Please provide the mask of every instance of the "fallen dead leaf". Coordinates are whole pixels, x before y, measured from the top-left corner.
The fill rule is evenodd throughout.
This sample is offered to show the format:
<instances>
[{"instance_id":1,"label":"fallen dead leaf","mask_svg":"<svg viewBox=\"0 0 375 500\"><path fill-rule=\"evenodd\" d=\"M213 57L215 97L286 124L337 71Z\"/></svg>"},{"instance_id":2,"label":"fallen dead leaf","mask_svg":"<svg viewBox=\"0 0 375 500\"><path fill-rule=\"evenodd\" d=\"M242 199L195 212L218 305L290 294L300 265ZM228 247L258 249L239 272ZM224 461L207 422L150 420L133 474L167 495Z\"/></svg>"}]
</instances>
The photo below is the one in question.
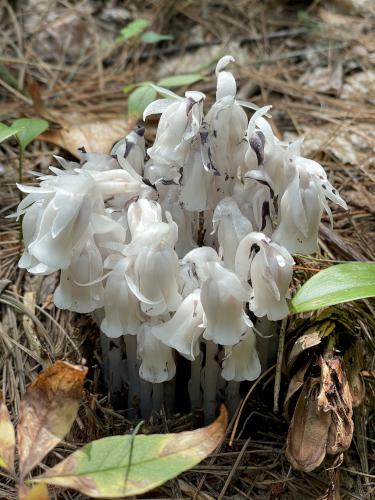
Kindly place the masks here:
<instances>
[{"instance_id":1,"label":"fallen dead leaf","mask_svg":"<svg viewBox=\"0 0 375 500\"><path fill-rule=\"evenodd\" d=\"M23 484L22 483L18 489L18 500L49 500L48 488L46 484L40 483L30 488Z\"/></svg>"},{"instance_id":2,"label":"fallen dead leaf","mask_svg":"<svg viewBox=\"0 0 375 500\"><path fill-rule=\"evenodd\" d=\"M320 465L324 459L326 452L326 444L329 430L331 423L331 412L325 412L319 409L317 402L317 396L319 391L320 381L319 377L307 381L303 388L299 397L291 423L289 428L287 440L286 457L294 469L310 472Z\"/></svg>"},{"instance_id":3,"label":"fallen dead leaf","mask_svg":"<svg viewBox=\"0 0 375 500\"><path fill-rule=\"evenodd\" d=\"M21 402L19 423L17 429L20 474L22 478L38 464L50 450L54 448L68 432L75 418L82 395L83 383L88 369L82 366L75 366L62 361L58 361L42 372L28 387L25 395Z\"/></svg>"},{"instance_id":4,"label":"fallen dead leaf","mask_svg":"<svg viewBox=\"0 0 375 500\"><path fill-rule=\"evenodd\" d=\"M13 472L14 470L15 439L15 434L13 425L10 419L9 413L7 408L3 400L2 394L0 391L0 467L1 467L9 472Z\"/></svg>"},{"instance_id":5,"label":"fallen dead leaf","mask_svg":"<svg viewBox=\"0 0 375 500\"><path fill-rule=\"evenodd\" d=\"M96 152L109 153L114 143L124 137L132 130L135 125L134 119L116 118L86 122L78 115L72 124L63 123L61 129L50 129L38 138L58 146L68 151L73 155L78 157L78 149L84 147L87 152Z\"/></svg>"}]
</instances>

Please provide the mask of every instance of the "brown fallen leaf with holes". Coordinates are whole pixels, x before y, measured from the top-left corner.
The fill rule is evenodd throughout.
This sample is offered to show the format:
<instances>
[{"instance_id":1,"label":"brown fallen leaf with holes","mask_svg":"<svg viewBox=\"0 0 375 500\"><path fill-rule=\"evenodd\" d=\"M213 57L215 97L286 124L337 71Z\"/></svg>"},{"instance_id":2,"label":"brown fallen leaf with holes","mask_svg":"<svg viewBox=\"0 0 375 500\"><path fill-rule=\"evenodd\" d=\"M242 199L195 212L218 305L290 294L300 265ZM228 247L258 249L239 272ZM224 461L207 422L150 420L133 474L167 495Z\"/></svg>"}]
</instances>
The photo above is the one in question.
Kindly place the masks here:
<instances>
[{"instance_id":1,"label":"brown fallen leaf with holes","mask_svg":"<svg viewBox=\"0 0 375 500\"><path fill-rule=\"evenodd\" d=\"M327 453L333 455L340 453L349 448L353 436L354 426L352 418L353 414L352 405L352 398L350 389L346 374L345 366L342 360L337 358L321 360L322 366L322 378L324 378L322 385L322 390L327 392L321 395L322 411L331 411L332 420L328 435L327 444Z\"/></svg>"},{"instance_id":2,"label":"brown fallen leaf with holes","mask_svg":"<svg viewBox=\"0 0 375 500\"><path fill-rule=\"evenodd\" d=\"M82 116L77 116L71 124L66 121L60 122L61 128L54 129L50 129L41 135L39 139L53 144L68 151L73 155L77 157L78 149L84 147L86 151L90 152L95 151L100 151L104 153L109 153L113 145L119 140L131 132L135 124L134 119L125 119L125 117L119 117L108 119L85 121Z\"/></svg>"},{"instance_id":3,"label":"brown fallen leaf with holes","mask_svg":"<svg viewBox=\"0 0 375 500\"><path fill-rule=\"evenodd\" d=\"M3 396L0 390L0 467L12 473L14 470L14 466L15 444L16 444L14 428L10 418L10 416L6 406L3 400Z\"/></svg>"},{"instance_id":4,"label":"brown fallen leaf with holes","mask_svg":"<svg viewBox=\"0 0 375 500\"><path fill-rule=\"evenodd\" d=\"M24 478L45 456L51 450L62 440L69 430L75 419L82 396L83 384L88 369L82 366L75 366L62 361L58 361L44 370L28 387L25 395L21 402L20 411L20 418L17 428L17 440L18 444L20 476Z\"/></svg>"},{"instance_id":5,"label":"brown fallen leaf with holes","mask_svg":"<svg viewBox=\"0 0 375 500\"><path fill-rule=\"evenodd\" d=\"M317 400L320 389L320 378L310 378L305 384L299 397L288 432L286 454L286 456L294 469L301 470L307 472L312 471L321 464L325 457L328 434L331 423L331 411L326 412L319 409Z\"/></svg>"}]
</instances>

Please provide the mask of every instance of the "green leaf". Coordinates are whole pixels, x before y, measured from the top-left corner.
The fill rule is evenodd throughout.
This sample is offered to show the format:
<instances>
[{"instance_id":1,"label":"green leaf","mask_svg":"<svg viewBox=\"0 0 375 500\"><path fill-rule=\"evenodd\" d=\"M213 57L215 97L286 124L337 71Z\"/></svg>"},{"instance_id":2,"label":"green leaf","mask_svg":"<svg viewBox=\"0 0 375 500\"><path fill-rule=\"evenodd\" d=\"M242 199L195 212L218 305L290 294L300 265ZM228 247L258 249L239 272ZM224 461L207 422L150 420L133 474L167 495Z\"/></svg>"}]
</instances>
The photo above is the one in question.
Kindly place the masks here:
<instances>
[{"instance_id":1,"label":"green leaf","mask_svg":"<svg viewBox=\"0 0 375 500\"><path fill-rule=\"evenodd\" d=\"M128 24L123 28L120 31L120 35L117 40L124 41L128 40L138 35L143 32L146 27L149 26L150 22L149 20L140 18L133 21Z\"/></svg>"},{"instance_id":2,"label":"green leaf","mask_svg":"<svg viewBox=\"0 0 375 500\"><path fill-rule=\"evenodd\" d=\"M305 283L293 298L290 305L291 311L296 313L310 311L344 302L375 296L375 263L354 262L335 265L316 274Z\"/></svg>"},{"instance_id":3,"label":"green leaf","mask_svg":"<svg viewBox=\"0 0 375 500\"><path fill-rule=\"evenodd\" d=\"M199 73L193 73L189 74L184 74L166 77L158 81L158 85L165 87L177 87L189 85L195 83L204 79L203 75Z\"/></svg>"},{"instance_id":4,"label":"green leaf","mask_svg":"<svg viewBox=\"0 0 375 500\"><path fill-rule=\"evenodd\" d=\"M42 475L31 480L75 489L88 496L98 498L113 498L124 497L141 494L158 486L182 472L194 466L210 454L221 442L224 437L227 424L227 412L223 406L220 416L214 423L207 427L177 434L154 435L116 436L101 439L88 444Z\"/></svg>"},{"instance_id":5,"label":"green leaf","mask_svg":"<svg viewBox=\"0 0 375 500\"><path fill-rule=\"evenodd\" d=\"M18 127L12 126L10 127L2 123L0 123L0 143L11 137L16 135L19 132L20 128Z\"/></svg>"},{"instance_id":6,"label":"green leaf","mask_svg":"<svg viewBox=\"0 0 375 500\"><path fill-rule=\"evenodd\" d=\"M143 82L130 83L123 87L122 91L126 94L127 94L136 88L142 86L146 86L153 83L154 82L148 81L141 81Z\"/></svg>"},{"instance_id":7,"label":"green leaf","mask_svg":"<svg viewBox=\"0 0 375 500\"><path fill-rule=\"evenodd\" d=\"M166 40L172 40L175 38L171 35L167 35L159 34L155 32L151 31L148 31L141 35L141 41L144 43L151 44Z\"/></svg>"},{"instance_id":8,"label":"green leaf","mask_svg":"<svg viewBox=\"0 0 375 500\"><path fill-rule=\"evenodd\" d=\"M141 86L132 92L128 100L128 114L137 117L141 117L145 109L150 103L156 99L157 93L151 86Z\"/></svg>"},{"instance_id":9,"label":"green leaf","mask_svg":"<svg viewBox=\"0 0 375 500\"><path fill-rule=\"evenodd\" d=\"M49 125L47 121L42 119L27 118L23 118L17 120L13 122L12 127L15 127L19 129L19 132L17 132L17 138L19 142L21 149L25 150L28 145L38 136L46 130L47 130Z\"/></svg>"}]
</instances>

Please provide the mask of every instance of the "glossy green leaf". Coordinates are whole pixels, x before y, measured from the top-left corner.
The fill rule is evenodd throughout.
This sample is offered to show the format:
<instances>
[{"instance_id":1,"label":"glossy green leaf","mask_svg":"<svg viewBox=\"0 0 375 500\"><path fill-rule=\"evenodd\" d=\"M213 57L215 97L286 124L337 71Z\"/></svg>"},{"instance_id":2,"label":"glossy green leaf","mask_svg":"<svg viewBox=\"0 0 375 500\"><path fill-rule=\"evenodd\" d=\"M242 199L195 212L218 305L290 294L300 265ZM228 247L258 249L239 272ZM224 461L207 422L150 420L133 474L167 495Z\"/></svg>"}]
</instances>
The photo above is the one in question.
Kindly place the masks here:
<instances>
[{"instance_id":1,"label":"glossy green leaf","mask_svg":"<svg viewBox=\"0 0 375 500\"><path fill-rule=\"evenodd\" d=\"M22 118L13 122L12 127L15 127L19 129L16 136L23 151L28 145L37 137L46 130L47 130L49 125L47 121L42 119L28 118Z\"/></svg>"},{"instance_id":2,"label":"glossy green leaf","mask_svg":"<svg viewBox=\"0 0 375 500\"><path fill-rule=\"evenodd\" d=\"M118 38L119 41L125 41L130 39L138 35L143 32L146 27L149 26L150 22L149 20L140 18L135 20L131 22L126 26L120 30L120 35Z\"/></svg>"},{"instance_id":3,"label":"glossy green leaf","mask_svg":"<svg viewBox=\"0 0 375 500\"><path fill-rule=\"evenodd\" d=\"M137 117L141 117L145 109L150 103L156 99L157 93L153 87L146 85L148 86L142 86L133 91L129 97L128 102L128 114Z\"/></svg>"},{"instance_id":4,"label":"glossy green leaf","mask_svg":"<svg viewBox=\"0 0 375 500\"><path fill-rule=\"evenodd\" d=\"M0 123L0 143L10 138L11 137L16 135L19 131L19 127L12 126L10 127L2 123Z\"/></svg>"},{"instance_id":5,"label":"glossy green leaf","mask_svg":"<svg viewBox=\"0 0 375 500\"><path fill-rule=\"evenodd\" d=\"M224 437L227 421L227 412L223 406L220 416L214 423L207 427L177 434L154 435L116 436L100 439L89 444L77 451L42 475L32 480L75 489L88 496L98 498L114 498L131 496L143 493L158 486L182 472L194 466L210 454L221 442Z\"/></svg>"},{"instance_id":6,"label":"glossy green leaf","mask_svg":"<svg viewBox=\"0 0 375 500\"><path fill-rule=\"evenodd\" d=\"M158 85L162 87L177 87L189 85L195 83L204 79L203 75L199 73L193 73L189 74L184 74L166 77L158 81Z\"/></svg>"},{"instance_id":7,"label":"glossy green leaf","mask_svg":"<svg viewBox=\"0 0 375 500\"><path fill-rule=\"evenodd\" d=\"M349 301L375 296L375 263L354 262L335 265L320 272L315 275L306 282L297 293L292 300L290 306L291 311L296 313L310 311Z\"/></svg>"},{"instance_id":8,"label":"glossy green leaf","mask_svg":"<svg viewBox=\"0 0 375 500\"><path fill-rule=\"evenodd\" d=\"M174 39L175 38L171 35L159 34L155 32L151 31L148 31L141 35L141 41L148 44L157 43L161 41L170 40Z\"/></svg>"}]
</instances>

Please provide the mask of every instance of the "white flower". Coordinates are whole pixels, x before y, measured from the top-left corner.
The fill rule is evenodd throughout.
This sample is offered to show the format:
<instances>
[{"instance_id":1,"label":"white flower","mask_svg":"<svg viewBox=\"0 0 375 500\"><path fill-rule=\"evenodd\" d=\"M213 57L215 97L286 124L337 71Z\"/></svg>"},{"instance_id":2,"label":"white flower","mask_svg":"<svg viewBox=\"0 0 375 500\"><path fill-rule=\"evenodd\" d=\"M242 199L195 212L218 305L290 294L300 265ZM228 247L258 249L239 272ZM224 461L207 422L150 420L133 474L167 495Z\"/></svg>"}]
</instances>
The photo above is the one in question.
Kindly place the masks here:
<instances>
[{"instance_id":1,"label":"white flower","mask_svg":"<svg viewBox=\"0 0 375 500\"><path fill-rule=\"evenodd\" d=\"M129 287L141 303L141 310L150 317L176 310L181 302L181 296L178 292L177 277L179 265L177 255L173 248L177 240L178 234L178 228L167 211L167 222L161 222L161 208L158 203L145 200L140 200L130 205L128 213L128 222L133 241L124 247L122 254L131 258L131 263L126 270L126 277Z\"/></svg>"},{"instance_id":2,"label":"white flower","mask_svg":"<svg viewBox=\"0 0 375 500\"><path fill-rule=\"evenodd\" d=\"M216 69L217 83L216 100L204 119L207 124L209 138L203 142L202 147L207 149L206 156L210 157L211 171L217 174L214 179L215 187L214 192L217 198L231 195L232 188L235 181L238 167L242 164L247 148L245 136L248 121L247 116L242 106L253 108L257 106L234 99L236 92L236 83L233 74L223 69L234 60L232 56L224 56L217 64Z\"/></svg>"},{"instance_id":3,"label":"white flower","mask_svg":"<svg viewBox=\"0 0 375 500\"><path fill-rule=\"evenodd\" d=\"M238 181L234 186L233 193L233 197L236 201L241 211L251 222L254 231L259 231L268 235L272 235L272 220L275 214L273 199L274 194L267 181L263 176L263 172L259 170L246 173L242 182Z\"/></svg>"},{"instance_id":4,"label":"white flower","mask_svg":"<svg viewBox=\"0 0 375 500\"><path fill-rule=\"evenodd\" d=\"M138 126L129 134L114 145L111 152L111 155L115 155L120 163L121 165L122 159L126 159L137 173L138 175L143 175L145 152L145 143L144 134L145 130L144 126Z\"/></svg>"},{"instance_id":5,"label":"white flower","mask_svg":"<svg viewBox=\"0 0 375 500\"><path fill-rule=\"evenodd\" d=\"M61 309L67 309L74 312L85 313L91 312L103 306L103 286L101 280L103 269L102 257L92 237L86 243L82 251L74 255L68 268L61 271L60 282L54 294L54 304Z\"/></svg>"},{"instance_id":6,"label":"white flower","mask_svg":"<svg viewBox=\"0 0 375 500\"><path fill-rule=\"evenodd\" d=\"M199 92L186 92L183 98L168 90L154 86L160 93L168 96L170 98L156 100L147 107L144 112L144 119L153 114L161 114L154 145L147 152L150 158L145 168L145 176L154 184L160 181L171 181L178 180L179 176L179 169L183 167L191 145L193 140L199 133L203 117L203 102L206 96Z\"/></svg>"},{"instance_id":7,"label":"white flower","mask_svg":"<svg viewBox=\"0 0 375 500\"><path fill-rule=\"evenodd\" d=\"M323 209L327 211L332 221L332 215L326 200L326 197L346 209L347 205L328 181L324 169L315 161L298 156L289 158L295 162L289 167L293 177L281 198L279 210L279 224L272 237L277 242L285 247L292 253L310 254L318 250L318 231Z\"/></svg>"},{"instance_id":8,"label":"white flower","mask_svg":"<svg viewBox=\"0 0 375 500\"><path fill-rule=\"evenodd\" d=\"M225 345L233 345L237 343L249 325L249 321L243 309L244 303L248 298L249 293L235 274L227 269L217 262L207 262L204 267L206 278L201 287L201 301L205 315L204 325L206 329L203 335L205 339L210 340L218 344Z\"/></svg>"},{"instance_id":9,"label":"white flower","mask_svg":"<svg viewBox=\"0 0 375 500\"><path fill-rule=\"evenodd\" d=\"M93 234L93 228L89 225L94 215L104 213L104 203L95 183L89 174L76 175L74 172L65 175L50 176L41 182L39 187L18 186L22 191L30 194L20 203L17 212L18 216L30 210L34 202L42 203L43 211L38 210L38 217L26 218L32 227L27 229L28 237L33 233L32 241L28 241L27 253L37 261L53 269L68 269L74 252L79 252L84 246L89 237Z\"/></svg>"},{"instance_id":10,"label":"white flower","mask_svg":"<svg viewBox=\"0 0 375 500\"><path fill-rule=\"evenodd\" d=\"M114 254L107 258L105 265L106 268L113 268L108 276L104 290L104 318L101 324L101 330L109 337L116 338L124 334L136 335L138 333L142 318L138 300L133 294L129 288L126 278L126 272L129 265L129 259L120 255Z\"/></svg>"},{"instance_id":11,"label":"white flower","mask_svg":"<svg viewBox=\"0 0 375 500\"><path fill-rule=\"evenodd\" d=\"M227 268L233 271L235 270L235 255L239 242L244 236L252 231L252 227L251 223L241 212L235 200L231 197L226 197L219 202L215 209L212 220L214 233L217 229L219 244L223 254L224 263Z\"/></svg>"},{"instance_id":12,"label":"white flower","mask_svg":"<svg viewBox=\"0 0 375 500\"><path fill-rule=\"evenodd\" d=\"M172 349L156 338L152 333L152 323L144 323L141 328L137 336L137 350L138 356L142 361L140 366L139 373L142 378L147 381L153 383L161 383L170 380L174 377L176 370L176 366L173 357Z\"/></svg>"},{"instance_id":13,"label":"white flower","mask_svg":"<svg viewBox=\"0 0 375 500\"><path fill-rule=\"evenodd\" d=\"M249 145L245 158L245 162L249 170L254 170L259 169L263 172L263 176L275 195L278 195L284 183L284 150L282 146L282 142L277 139L270 125L264 117L272 106L266 106L256 111L249 122L247 130L247 138Z\"/></svg>"},{"instance_id":14,"label":"white flower","mask_svg":"<svg viewBox=\"0 0 375 500\"><path fill-rule=\"evenodd\" d=\"M160 340L166 345L175 349L186 358L193 361L199 353L199 339L203 330L203 310L200 299L200 290L198 289L185 298L171 319L152 328L152 332L156 338Z\"/></svg>"},{"instance_id":15,"label":"white flower","mask_svg":"<svg viewBox=\"0 0 375 500\"><path fill-rule=\"evenodd\" d=\"M36 236L44 209L44 204L43 199L32 204L26 211L22 221L22 232L24 244L24 251L18 263L18 267L28 269L28 271L34 274L50 274L57 270L38 261L34 256L29 253L28 248L30 244Z\"/></svg>"},{"instance_id":16,"label":"white flower","mask_svg":"<svg viewBox=\"0 0 375 500\"><path fill-rule=\"evenodd\" d=\"M247 380L250 381L257 379L261 372L261 367L258 355L256 349L256 342L255 335L252 329L250 327L239 342L239 343L233 346L225 346L225 357L223 361L222 376L225 380L229 381L233 380L239 382Z\"/></svg>"},{"instance_id":17,"label":"white flower","mask_svg":"<svg viewBox=\"0 0 375 500\"><path fill-rule=\"evenodd\" d=\"M294 260L286 249L271 241L272 240L261 233L253 232L243 238L238 247L236 258L236 273L244 284L250 279L252 290L253 288L249 306L256 316L260 317L267 315L268 319L276 321L285 317L288 313L288 307L286 299L288 295L288 290L292 277Z\"/></svg>"},{"instance_id":18,"label":"white flower","mask_svg":"<svg viewBox=\"0 0 375 500\"><path fill-rule=\"evenodd\" d=\"M213 198L212 194L214 185L214 177L206 172L203 166L201 152L195 149L190 152L184 168L183 184L181 190L180 201L184 209L188 211L204 211L209 208L213 208Z\"/></svg>"}]
</instances>

